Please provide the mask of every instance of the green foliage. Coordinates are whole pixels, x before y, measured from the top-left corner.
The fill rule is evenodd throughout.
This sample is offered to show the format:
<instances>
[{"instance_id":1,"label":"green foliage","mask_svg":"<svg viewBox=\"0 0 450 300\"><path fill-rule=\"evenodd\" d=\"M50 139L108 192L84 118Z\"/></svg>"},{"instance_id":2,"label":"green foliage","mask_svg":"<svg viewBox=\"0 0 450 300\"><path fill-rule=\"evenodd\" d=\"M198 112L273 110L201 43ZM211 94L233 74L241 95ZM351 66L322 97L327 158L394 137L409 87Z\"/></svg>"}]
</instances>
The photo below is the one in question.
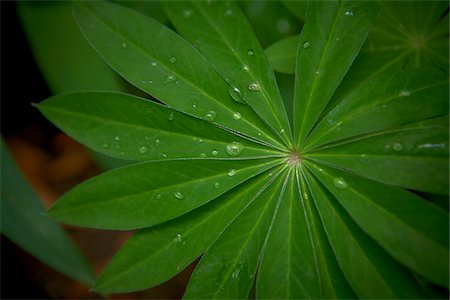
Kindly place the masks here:
<instances>
[{"instance_id":1,"label":"green foliage","mask_svg":"<svg viewBox=\"0 0 450 300\"><path fill-rule=\"evenodd\" d=\"M395 5L381 3L379 13L377 3L370 1L317 1L293 3L286 1L279 11L300 9L295 15L306 21L301 35L282 40L263 51L249 23L237 4L220 1L171 1L163 4L166 15L179 34L143 14L109 2L79 2L74 4L74 14L84 36L110 66L130 83L164 104L128 95L109 92L76 92L53 97L38 105L42 113L68 134L93 149L114 157L142 161L137 164L117 169L87 181L64 195L48 213L54 218L75 225L106 229L139 229L112 260L98 279L94 289L103 293L134 291L158 285L171 277L202 255L185 292L185 298L247 298L254 285L257 298L285 299L312 298L415 298L439 297L427 285L435 284L448 289L448 212L421 196L418 191L448 196L448 76L441 53L448 45L441 19L446 7L440 2L430 4L408 3L404 12ZM391 47L395 32L386 28L397 22L427 26L407 26L408 30L437 34L421 40L428 50ZM285 73L295 72L295 89L292 106L286 107L288 92L280 93L272 68ZM420 46L414 36L400 29L405 45ZM289 77L278 77L280 87L290 86ZM380 38L388 30L392 40Z\"/></svg>"},{"instance_id":2,"label":"green foliage","mask_svg":"<svg viewBox=\"0 0 450 300\"><path fill-rule=\"evenodd\" d=\"M19 170L4 143L0 139L1 151L1 233L28 252L43 262L47 264L56 270L68 276L85 284L91 285L94 281L94 277L86 261L73 242L61 228L54 222L44 215L45 209Z\"/></svg>"}]
</instances>

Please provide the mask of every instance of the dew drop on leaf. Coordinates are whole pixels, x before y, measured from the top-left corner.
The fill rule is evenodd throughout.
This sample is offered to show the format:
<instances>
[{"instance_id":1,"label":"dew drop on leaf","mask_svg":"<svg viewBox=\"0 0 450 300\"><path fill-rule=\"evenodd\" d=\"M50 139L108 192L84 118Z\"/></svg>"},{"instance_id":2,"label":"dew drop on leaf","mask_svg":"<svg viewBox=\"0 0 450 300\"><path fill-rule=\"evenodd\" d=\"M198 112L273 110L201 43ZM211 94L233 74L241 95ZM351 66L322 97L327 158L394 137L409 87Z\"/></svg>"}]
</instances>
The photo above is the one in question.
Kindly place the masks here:
<instances>
[{"instance_id":1,"label":"dew drop on leaf","mask_svg":"<svg viewBox=\"0 0 450 300\"><path fill-rule=\"evenodd\" d=\"M177 58L173 56L168 60L172 63L175 63L177 60Z\"/></svg>"},{"instance_id":2,"label":"dew drop on leaf","mask_svg":"<svg viewBox=\"0 0 450 300\"><path fill-rule=\"evenodd\" d=\"M405 148L404 147L401 143L397 142L393 143L392 147L394 151L400 152L401 151Z\"/></svg>"},{"instance_id":3,"label":"dew drop on leaf","mask_svg":"<svg viewBox=\"0 0 450 300\"><path fill-rule=\"evenodd\" d=\"M184 195L180 192L178 191L174 193L174 197L180 200L184 199Z\"/></svg>"},{"instance_id":4,"label":"dew drop on leaf","mask_svg":"<svg viewBox=\"0 0 450 300\"><path fill-rule=\"evenodd\" d=\"M259 91L260 89L260 87L258 83L254 82L252 84L251 82L248 86L248 90L251 91Z\"/></svg>"},{"instance_id":5,"label":"dew drop on leaf","mask_svg":"<svg viewBox=\"0 0 450 300\"><path fill-rule=\"evenodd\" d=\"M211 153L213 156L217 156L219 152L215 149L214 150L213 149Z\"/></svg>"},{"instance_id":6,"label":"dew drop on leaf","mask_svg":"<svg viewBox=\"0 0 450 300\"><path fill-rule=\"evenodd\" d=\"M437 144L429 143L425 143L427 144L423 144L417 145L417 148L422 149L435 149L437 148L444 149L446 148L446 144L444 143Z\"/></svg>"},{"instance_id":7,"label":"dew drop on leaf","mask_svg":"<svg viewBox=\"0 0 450 300\"><path fill-rule=\"evenodd\" d=\"M215 189L219 188L220 184L219 182L215 182L214 184L214 188L217 188Z\"/></svg>"},{"instance_id":8,"label":"dew drop on leaf","mask_svg":"<svg viewBox=\"0 0 450 300\"><path fill-rule=\"evenodd\" d=\"M168 118L169 121L171 121L175 118L174 117L173 113L169 113Z\"/></svg>"},{"instance_id":9,"label":"dew drop on leaf","mask_svg":"<svg viewBox=\"0 0 450 300\"><path fill-rule=\"evenodd\" d=\"M231 9L227 9L224 13L225 18L226 17L229 17L233 15L233 11Z\"/></svg>"},{"instance_id":10,"label":"dew drop on leaf","mask_svg":"<svg viewBox=\"0 0 450 300\"><path fill-rule=\"evenodd\" d=\"M146 146L142 146L138 148L138 152L141 154L144 154L148 152L148 147Z\"/></svg>"},{"instance_id":11,"label":"dew drop on leaf","mask_svg":"<svg viewBox=\"0 0 450 300\"><path fill-rule=\"evenodd\" d=\"M207 115L205 116L207 120L214 121L216 118L216 112L214 111L209 111L205 114Z\"/></svg>"},{"instance_id":12,"label":"dew drop on leaf","mask_svg":"<svg viewBox=\"0 0 450 300\"><path fill-rule=\"evenodd\" d=\"M155 145L159 146L161 143L162 142L158 139L155 140Z\"/></svg>"},{"instance_id":13,"label":"dew drop on leaf","mask_svg":"<svg viewBox=\"0 0 450 300\"><path fill-rule=\"evenodd\" d=\"M254 51L251 49L250 48L247 52L247 53L249 56L253 56L254 55Z\"/></svg>"},{"instance_id":14,"label":"dew drop on leaf","mask_svg":"<svg viewBox=\"0 0 450 300\"><path fill-rule=\"evenodd\" d=\"M160 198L161 200L162 196L161 194L157 194L155 197L155 199L159 200Z\"/></svg>"},{"instance_id":15,"label":"dew drop on leaf","mask_svg":"<svg viewBox=\"0 0 450 300\"><path fill-rule=\"evenodd\" d=\"M353 16L354 15L353 11L349 10L346 10L345 13L346 16Z\"/></svg>"},{"instance_id":16,"label":"dew drop on leaf","mask_svg":"<svg viewBox=\"0 0 450 300\"><path fill-rule=\"evenodd\" d=\"M245 103L244 99L243 98L242 94L239 88L234 86L235 87L231 86L229 88L229 93L232 99L237 102L241 103Z\"/></svg>"},{"instance_id":17,"label":"dew drop on leaf","mask_svg":"<svg viewBox=\"0 0 450 300\"><path fill-rule=\"evenodd\" d=\"M124 41L121 45L123 49L126 49L127 47L127 45Z\"/></svg>"},{"instance_id":18,"label":"dew drop on leaf","mask_svg":"<svg viewBox=\"0 0 450 300\"><path fill-rule=\"evenodd\" d=\"M117 134L114 138L115 141L119 141L120 140L120 136L118 135Z\"/></svg>"},{"instance_id":19,"label":"dew drop on leaf","mask_svg":"<svg viewBox=\"0 0 450 300\"><path fill-rule=\"evenodd\" d=\"M335 177L333 181L333 185L338 189L346 189L348 186L347 182L341 177Z\"/></svg>"},{"instance_id":20,"label":"dew drop on leaf","mask_svg":"<svg viewBox=\"0 0 450 300\"><path fill-rule=\"evenodd\" d=\"M399 97L407 97L411 95L411 92L408 90L401 90L399 94Z\"/></svg>"},{"instance_id":21,"label":"dew drop on leaf","mask_svg":"<svg viewBox=\"0 0 450 300\"><path fill-rule=\"evenodd\" d=\"M107 149L110 147L110 144L106 143L103 143L102 146L102 148Z\"/></svg>"},{"instance_id":22,"label":"dew drop on leaf","mask_svg":"<svg viewBox=\"0 0 450 300\"><path fill-rule=\"evenodd\" d=\"M230 169L228 173L228 176L233 176L238 172L234 169Z\"/></svg>"},{"instance_id":23,"label":"dew drop on leaf","mask_svg":"<svg viewBox=\"0 0 450 300\"><path fill-rule=\"evenodd\" d=\"M248 65L243 65L243 69L248 72L249 70L249 69Z\"/></svg>"},{"instance_id":24,"label":"dew drop on leaf","mask_svg":"<svg viewBox=\"0 0 450 300\"><path fill-rule=\"evenodd\" d=\"M178 233L178 235L177 233L174 239L174 241L178 243L181 242L182 242L182 238L181 234Z\"/></svg>"},{"instance_id":25,"label":"dew drop on leaf","mask_svg":"<svg viewBox=\"0 0 450 300\"><path fill-rule=\"evenodd\" d=\"M311 43L308 41L306 41L304 42L302 47L305 49L310 47Z\"/></svg>"},{"instance_id":26,"label":"dew drop on leaf","mask_svg":"<svg viewBox=\"0 0 450 300\"><path fill-rule=\"evenodd\" d=\"M192 108L197 109L197 105L198 104L194 103L192 104Z\"/></svg>"},{"instance_id":27,"label":"dew drop on leaf","mask_svg":"<svg viewBox=\"0 0 450 300\"><path fill-rule=\"evenodd\" d=\"M226 147L226 151L228 155L235 157L240 155L244 149L244 147L241 143L237 142L232 142L232 143L227 145Z\"/></svg>"},{"instance_id":28,"label":"dew drop on leaf","mask_svg":"<svg viewBox=\"0 0 450 300\"><path fill-rule=\"evenodd\" d=\"M162 158L167 158L167 154L163 153L161 155Z\"/></svg>"},{"instance_id":29,"label":"dew drop on leaf","mask_svg":"<svg viewBox=\"0 0 450 300\"><path fill-rule=\"evenodd\" d=\"M151 80L142 80L141 82L144 84L151 84L154 82Z\"/></svg>"},{"instance_id":30,"label":"dew drop on leaf","mask_svg":"<svg viewBox=\"0 0 450 300\"><path fill-rule=\"evenodd\" d=\"M234 112L236 113L233 113L232 117L234 118L232 119L239 120L241 119L241 114L239 112Z\"/></svg>"},{"instance_id":31,"label":"dew drop on leaf","mask_svg":"<svg viewBox=\"0 0 450 300\"><path fill-rule=\"evenodd\" d=\"M200 153L200 157L202 158L206 158L207 157L206 153Z\"/></svg>"},{"instance_id":32,"label":"dew drop on leaf","mask_svg":"<svg viewBox=\"0 0 450 300\"><path fill-rule=\"evenodd\" d=\"M199 138L198 141L199 143L203 143L205 141L203 139Z\"/></svg>"},{"instance_id":33,"label":"dew drop on leaf","mask_svg":"<svg viewBox=\"0 0 450 300\"><path fill-rule=\"evenodd\" d=\"M151 65L153 66L157 66L157 62L155 61L151 61Z\"/></svg>"},{"instance_id":34,"label":"dew drop on leaf","mask_svg":"<svg viewBox=\"0 0 450 300\"><path fill-rule=\"evenodd\" d=\"M168 84L173 83L177 81L176 77L173 75L170 74L166 75L166 76L163 83L166 84Z\"/></svg>"}]
</instances>

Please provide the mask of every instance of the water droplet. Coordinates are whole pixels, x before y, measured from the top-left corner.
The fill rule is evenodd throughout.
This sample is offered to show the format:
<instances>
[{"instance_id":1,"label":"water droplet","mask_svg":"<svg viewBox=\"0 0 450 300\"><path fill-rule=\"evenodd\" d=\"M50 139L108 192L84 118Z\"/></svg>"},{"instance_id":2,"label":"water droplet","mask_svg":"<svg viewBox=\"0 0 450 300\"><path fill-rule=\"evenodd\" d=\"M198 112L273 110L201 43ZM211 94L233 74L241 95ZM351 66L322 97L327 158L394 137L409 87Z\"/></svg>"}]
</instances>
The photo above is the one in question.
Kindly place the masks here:
<instances>
[{"instance_id":1,"label":"water droplet","mask_svg":"<svg viewBox=\"0 0 450 300\"><path fill-rule=\"evenodd\" d=\"M190 9L184 9L183 12L183 17L186 18L190 18L192 15L193 11Z\"/></svg>"},{"instance_id":2,"label":"water droplet","mask_svg":"<svg viewBox=\"0 0 450 300\"><path fill-rule=\"evenodd\" d=\"M151 65L153 66L157 66L157 62L155 61L151 61Z\"/></svg>"},{"instance_id":3,"label":"water droplet","mask_svg":"<svg viewBox=\"0 0 450 300\"><path fill-rule=\"evenodd\" d=\"M144 154L148 152L148 147L146 146L142 146L138 148L138 152L141 154Z\"/></svg>"},{"instance_id":4,"label":"water droplet","mask_svg":"<svg viewBox=\"0 0 450 300\"><path fill-rule=\"evenodd\" d=\"M110 146L111 145L107 143L103 143L102 146L104 149L108 149Z\"/></svg>"},{"instance_id":5,"label":"water droplet","mask_svg":"<svg viewBox=\"0 0 450 300\"><path fill-rule=\"evenodd\" d=\"M173 75L170 74L166 75L166 76L163 83L166 84L168 84L173 83L177 81L176 77Z\"/></svg>"},{"instance_id":6,"label":"water droplet","mask_svg":"<svg viewBox=\"0 0 450 300\"><path fill-rule=\"evenodd\" d=\"M317 169L321 172L323 172L323 169L321 168Z\"/></svg>"},{"instance_id":7,"label":"water droplet","mask_svg":"<svg viewBox=\"0 0 450 300\"><path fill-rule=\"evenodd\" d=\"M174 197L180 200L184 199L184 195L180 192L178 191L174 193Z\"/></svg>"},{"instance_id":8,"label":"water droplet","mask_svg":"<svg viewBox=\"0 0 450 300\"><path fill-rule=\"evenodd\" d=\"M240 272L240 268L236 269L232 274L232 278L234 279L238 277Z\"/></svg>"},{"instance_id":9,"label":"water droplet","mask_svg":"<svg viewBox=\"0 0 450 300\"><path fill-rule=\"evenodd\" d=\"M205 117L207 117L205 118L211 121L214 121L216 118L216 112L214 111L208 111Z\"/></svg>"},{"instance_id":10,"label":"water droplet","mask_svg":"<svg viewBox=\"0 0 450 300\"><path fill-rule=\"evenodd\" d=\"M407 97L411 95L411 92L408 90L401 90L399 94L399 97Z\"/></svg>"},{"instance_id":11,"label":"water droplet","mask_svg":"<svg viewBox=\"0 0 450 300\"><path fill-rule=\"evenodd\" d=\"M171 63L175 63L177 61L176 57L172 56L169 60Z\"/></svg>"},{"instance_id":12,"label":"water droplet","mask_svg":"<svg viewBox=\"0 0 450 300\"><path fill-rule=\"evenodd\" d=\"M254 82L252 84L251 82L248 86L248 90L251 91L259 91L260 89L260 87L258 83Z\"/></svg>"},{"instance_id":13,"label":"water droplet","mask_svg":"<svg viewBox=\"0 0 450 300\"><path fill-rule=\"evenodd\" d=\"M352 16L355 14L350 10L346 10L345 13L346 16Z\"/></svg>"},{"instance_id":14,"label":"water droplet","mask_svg":"<svg viewBox=\"0 0 450 300\"><path fill-rule=\"evenodd\" d=\"M417 146L417 148L422 149L428 149L439 148L444 149L446 148L446 144L445 143L435 144L429 143L425 143L427 144L421 144Z\"/></svg>"},{"instance_id":15,"label":"water droplet","mask_svg":"<svg viewBox=\"0 0 450 300\"><path fill-rule=\"evenodd\" d=\"M161 156L163 158L167 158L167 154L166 153L162 153Z\"/></svg>"},{"instance_id":16,"label":"water droplet","mask_svg":"<svg viewBox=\"0 0 450 300\"><path fill-rule=\"evenodd\" d=\"M305 191L305 193L303 193L303 196L305 200L308 200L308 195Z\"/></svg>"},{"instance_id":17,"label":"water droplet","mask_svg":"<svg viewBox=\"0 0 450 300\"><path fill-rule=\"evenodd\" d=\"M247 52L247 53L249 56L253 56L254 55L254 51L251 49L250 48Z\"/></svg>"},{"instance_id":18,"label":"water droplet","mask_svg":"<svg viewBox=\"0 0 450 300\"><path fill-rule=\"evenodd\" d=\"M161 194L157 194L155 197L155 199L159 200L160 198L161 200L162 196Z\"/></svg>"},{"instance_id":19,"label":"water droplet","mask_svg":"<svg viewBox=\"0 0 450 300\"><path fill-rule=\"evenodd\" d=\"M203 143L205 141L203 139L199 138L198 141L199 143Z\"/></svg>"},{"instance_id":20,"label":"water droplet","mask_svg":"<svg viewBox=\"0 0 450 300\"><path fill-rule=\"evenodd\" d=\"M220 184L219 182L215 182L214 184L214 188L217 188L215 189L219 188Z\"/></svg>"},{"instance_id":21,"label":"water droplet","mask_svg":"<svg viewBox=\"0 0 450 300\"><path fill-rule=\"evenodd\" d=\"M142 80L141 82L144 84L152 84L153 82L153 80Z\"/></svg>"},{"instance_id":22,"label":"water droplet","mask_svg":"<svg viewBox=\"0 0 450 300\"><path fill-rule=\"evenodd\" d=\"M314 74L319 75L320 73L320 71L318 70L314 72L316 73Z\"/></svg>"},{"instance_id":23,"label":"water droplet","mask_svg":"<svg viewBox=\"0 0 450 300\"><path fill-rule=\"evenodd\" d=\"M155 145L158 146L161 144L161 141L158 139L155 140Z\"/></svg>"},{"instance_id":24,"label":"water droplet","mask_svg":"<svg viewBox=\"0 0 450 300\"><path fill-rule=\"evenodd\" d=\"M173 113L169 113L168 118L169 121L173 121L174 117Z\"/></svg>"},{"instance_id":25,"label":"water droplet","mask_svg":"<svg viewBox=\"0 0 450 300\"><path fill-rule=\"evenodd\" d=\"M285 132L284 128L283 130L282 128L280 131L281 134Z\"/></svg>"},{"instance_id":26,"label":"water droplet","mask_svg":"<svg viewBox=\"0 0 450 300\"><path fill-rule=\"evenodd\" d=\"M197 104L193 103L195 104L192 104L192 107L195 109L197 109Z\"/></svg>"},{"instance_id":27,"label":"water droplet","mask_svg":"<svg viewBox=\"0 0 450 300\"><path fill-rule=\"evenodd\" d=\"M335 179L334 177L333 183L336 188L341 189L345 189L349 186L348 185L344 178L340 177L336 177Z\"/></svg>"},{"instance_id":28,"label":"water droplet","mask_svg":"<svg viewBox=\"0 0 450 300\"><path fill-rule=\"evenodd\" d=\"M120 140L120 136L118 135L117 134L114 138L115 141L119 141Z\"/></svg>"},{"instance_id":29,"label":"water droplet","mask_svg":"<svg viewBox=\"0 0 450 300\"><path fill-rule=\"evenodd\" d=\"M405 148L404 147L401 143L397 142L393 143L392 147L394 151L400 152L401 151Z\"/></svg>"},{"instance_id":30,"label":"water droplet","mask_svg":"<svg viewBox=\"0 0 450 300\"><path fill-rule=\"evenodd\" d=\"M229 17L233 15L233 11L231 9L227 9L224 13L225 18L226 17Z\"/></svg>"},{"instance_id":31,"label":"water droplet","mask_svg":"<svg viewBox=\"0 0 450 300\"><path fill-rule=\"evenodd\" d=\"M233 113L232 117L234 118L232 119L239 120L241 119L241 114L239 112L234 112L236 113Z\"/></svg>"},{"instance_id":32,"label":"water droplet","mask_svg":"<svg viewBox=\"0 0 450 300\"><path fill-rule=\"evenodd\" d=\"M257 135L260 136L262 135L261 132L258 132Z\"/></svg>"},{"instance_id":33,"label":"water droplet","mask_svg":"<svg viewBox=\"0 0 450 300\"><path fill-rule=\"evenodd\" d=\"M211 153L213 156L217 156L219 152L215 149L214 150L213 149Z\"/></svg>"},{"instance_id":34,"label":"water droplet","mask_svg":"<svg viewBox=\"0 0 450 300\"><path fill-rule=\"evenodd\" d=\"M123 49L126 49L127 47L127 45L124 41L121 45Z\"/></svg>"},{"instance_id":35,"label":"water droplet","mask_svg":"<svg viewBox=\"0 0 450 300\"><path fill-rule=\"evenodd\" d=\"M235 157L240 155L244 149L244 147L241 143L237 142L232 142L232 143L227 145L226 147L226 151L228 155Z\"/></svg>"},{"instance_id":36,"label":"water droplet","mask_svg":"<svg viewBox=\"0 0 450 300\"><path fill-rule=\"evenodd\" d=\"M200 153L200 157L202 158L206 158L207 157L206 153Z\"/></svg>"},{"instance_id":37,"label":"water droplet","mask_svg":"<svg viewBox=\"0 0 450 300\"><path fill-rule=\"evenodd\" d=\"M233 176L238 172L234 169L230 169L228 173L228 176Z\"/></svg>"},{"instance_id":38,"label":"water droplet","mask_svg":"<svg viewBox=\"0 0 450 300\"><path fill-rule=\"evenodd\" d=\"M243 65L243 69L248 72L249 70L249 66L247 65Z\"/></svg>"},{"instance_id":39,"label":"water droplet","mask_svg":"<svg viewBox=\"0 0 450 300\"><path fill-rule=\"evenodd\" d=\"M303 48L305 49L310 47L311 43L309 41L305 41L303 44Z\"/></svg>"},{"instance_id":40,"label":"water droplet","mask_svg":"<svg viewBox=\"0 0 450 300\"><path fill-rule=\"evenodd\" d=\"M178 233L178 235L177 233L174 239L174 241L178 243L182 241L182 237L181 234Z\"/></svg>"},{"instance_id":41,"label":"water droplet","mask_svg":"<svg viewBox=\"0 0 450 300\"><path fill-rule=\"evenodd\" d=\"M245 103L243 97L239 88L234 86L230 86L229 89L229 93L232 99L237 102L241 103Z\"/></svg>"}]
</instances>

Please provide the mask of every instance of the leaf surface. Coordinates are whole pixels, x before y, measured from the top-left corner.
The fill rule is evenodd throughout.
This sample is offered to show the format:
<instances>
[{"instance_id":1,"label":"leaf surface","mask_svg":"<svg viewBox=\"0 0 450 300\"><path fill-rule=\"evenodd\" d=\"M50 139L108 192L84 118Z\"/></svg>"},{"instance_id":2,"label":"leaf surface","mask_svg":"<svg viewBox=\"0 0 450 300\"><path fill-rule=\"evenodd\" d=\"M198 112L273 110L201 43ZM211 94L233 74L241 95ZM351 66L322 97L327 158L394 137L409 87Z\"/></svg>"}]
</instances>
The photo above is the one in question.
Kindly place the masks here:
<instances>
[{"instance_id":1,"label":"leaf surface","mask_svg":"<svg viewBox=\"0 0 450 300\"><path fill-rule=\"evenodd\" d=\"M248 104L274 131L289 147L291 140L291 133L288 120L272 69L257 38L247 20L236 4L222 1L214 1L210 2L202 1L172 1L163 3L170 20L181 34L189 41L195 44L198 50L208 58L229 85L230 91L236 101Z\"/></svg>"},{"instance_id":2,"label":"leaf surface","mask_svg":"<svg viewBox=\"0 0 450 300\"><path fill-rule=\"evenodd\" d=\"M247 299L255 274L260 255L275 212L284 193L288 178L285 171L228 227L202 258L194 271L184 296L185 299Z\"/></svg>"},{"instance_id":3,"label":"leaf surface","mask_svg":"<svg viewBox=\"0 0 450 300\"><path fill-rule=\"evenodd\" d=\"M305 184L301 187L298 172L292 171L288 184L275 218L264 251L258 274L256 293L259 299L308 299L355 298L354 294L340 271L322 227L321 222L305 188Z\"/></svg>"},{"instance_id":4,"label":"leaf surface","mask_svg":"<svg viewBox=\"0 0 450 300\"><path fill-rule=\"evenodd\" d=\"M89 285L93 283L93 275L86 261L75 244L68 236L58 225L43 214L45 210L35 193L26 181L21 172L16 165L11 155L1 140L1 204L1 233L25 250L46 264L58 271L76 280Z\"/></svg>"},{"instance_id":5,"label":"leaf surface","mask_svg":"<svg viewBox=\"0 0 450 300\"><path fill-rule=\"evenodd\" d=\"M312 1L309 5L307 19L301 34L297 56L295 98L294 103L294 133L296 141L296 146L301 146L316 122L358 53L369 31L377 11L375 2L369 1L341 1L337 2L323 1Z\"/></svg>"},{"instance_id":6,"label":"leaf surface","mask_svg":"<svg viewBox=\"0 0 450 300\"><path fill-rule=\"evenodd\" d=\"M265 190L275 176L271 177L266 172L248 181L224 194L214 201L194 210L175 220L150 228L141 230L129 239L108 265L97 281L94 289L104 293L134 291L157 285L172 277L195 259L211 245L225 228L231 222ZM278 173L275 170L270 172Z\"/></svg>"},{"instance_id":7,"label":"leaf surface","mask_svg":"<svg viewBox=\"0 0 450 300\"><path fill-rule=\"evenodd\" d=\"M374 239L394 257L414 271L424 276L431 281L440 285L448 286L449 273L448 266L449 257L448 242L448 213L410 192L396 187L391 187L325 167L320 169L316 165L308 164L320 180L348 212L357 224ZM433 253L432 257L423 253Z\"/></svg>"},{"instance_id":8,"label":"leaf surface","mask_svg":"<svg viewBox=\"0 0 450 300\"><path fill-rule=\"evenodd\" d=\"M69 224L96 228L125 230L152 226L170 220L186 213L208 202L246 180L282 162L271 159L265 160L227 161L196 161L182 160L146 162L110 171L87 181L67 193L50 209L49 214L54 218Z\"/></svg>"},{"instance_id":9,"label":"leaf surface","mask_svg":"<svg viewBox=\"0 0 450 300\"><path fill-rule=\"evenodd\" d=\"M276 147L283 148L283 145L274 138L270 130L248 106L235 101L230 97L227 82L218 74L209 61L187 42L168 28L157 22L139 13L124 7L106 2L77 2L74 7L75 17L84 35L92 45L112 68L132 84L174 109L185 113L220 125ZM214 120L208 117L209 112L215 114Z\"/></svg>"},{"instance_id":10,"label":"leaf surface","mask_svg":"<svg viewBox=\"0 0 450 300\"><path fill-rule=\"evenodd\" d=\"M350 137L393 128L425 119L447 114L449 109L448 98L448 74L439 70L423 69L411 71L400 71L378 77L355 90L321 120L308 140L305 151L324 144Z\"/></svg>"},{"instance_id":11,"label":"leaf surface","mask_svg":"<svg viewBox=\"0 0 450 300\"><path fill-rule=\"evenodd\" d=\"M290 74L294 74L295 72L296 54L299 41L299 36L292 36L283 39L271 45L265 49L265 53L268 59L275 71L282 73Z\"/></svg>"},{"instance_id":12,"label":"leaf surface","mask_svg":"<svg viewBox=\"0 0 450 300\"><path fill-rule=\"evenodd\" d=\"M413 127L409 126L401 129L378 133L358 139L331 146L304 156L312 159L316 159L322 163L338 168L347 170L357 175L375 180L386 184L399 186L414 190L442 194L448 194L449 186L448 135L448 122L440 126L419 124Z\"/></svg>"},{"instance_id":13,"label":"leaf surface","mask_svg":"<svg viewBox=\"0 0 450 300\"><path fill-rule=\"evenodd\" d=\"M424 296L414 279L408 270L399 264L357 226L336 200L309 172L305 170L307 182L312 194L313 201L317 207L326 233L341 268L348 281L358 296L363 299L380 299L403 298L411 299L420 298ZM313 168L314 174L317 170Z\"/></svg>"},{"instance_id":14,"label":"leaf surface","mask_svg":"<svg viewBox=\"0 0 450 300\"><path fill-rule=\"evenodd\" d=\"M41 112L55 124L72 137L95 150L115 157L136 160L159 160L167 158L174 159L242 159L281 155L281 153L269 149L235 135L202 120L185 115L156 103L148 100L124 94L104 92L76 92L53 97L38 105Z\"/></svg>"}]
</instances>

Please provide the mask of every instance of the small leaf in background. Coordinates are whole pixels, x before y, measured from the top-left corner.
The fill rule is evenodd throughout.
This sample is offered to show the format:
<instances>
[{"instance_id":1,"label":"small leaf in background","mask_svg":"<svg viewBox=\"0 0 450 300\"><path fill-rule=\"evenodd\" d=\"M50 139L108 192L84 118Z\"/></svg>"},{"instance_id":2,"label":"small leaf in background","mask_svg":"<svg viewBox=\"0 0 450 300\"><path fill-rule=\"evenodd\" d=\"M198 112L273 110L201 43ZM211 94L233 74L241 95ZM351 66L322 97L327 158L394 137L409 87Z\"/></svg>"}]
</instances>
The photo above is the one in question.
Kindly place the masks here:
<instances>
[{"instance_id":1,"label":"small leaf in background","mask_svg":"<svg viewBox=\"0 0 450 300\"><path fill-rule=\"evenodd\" d=\"M46 264L58 271L68 276L85 284L90 285L94 282L94 277L86 260L82 255L77 247L64 231L54 222L44 215L45 210L40 201L21 173L8 150L2 140L1 142L1 219L1 233L28 252Z\"/></svg>"},{"instance_id":2,"label":"small leaf in background","mask_svg":"<svg viewBox=\"0 0 450 300\"><path fill-rule=\"evenodd\" d=\"M292 36L283 39L271 45L265 49L265 53L275 71L282 73L291 74L295 74L296 52L299 41L299 36Z\"/></svg>"}]
</instances>

